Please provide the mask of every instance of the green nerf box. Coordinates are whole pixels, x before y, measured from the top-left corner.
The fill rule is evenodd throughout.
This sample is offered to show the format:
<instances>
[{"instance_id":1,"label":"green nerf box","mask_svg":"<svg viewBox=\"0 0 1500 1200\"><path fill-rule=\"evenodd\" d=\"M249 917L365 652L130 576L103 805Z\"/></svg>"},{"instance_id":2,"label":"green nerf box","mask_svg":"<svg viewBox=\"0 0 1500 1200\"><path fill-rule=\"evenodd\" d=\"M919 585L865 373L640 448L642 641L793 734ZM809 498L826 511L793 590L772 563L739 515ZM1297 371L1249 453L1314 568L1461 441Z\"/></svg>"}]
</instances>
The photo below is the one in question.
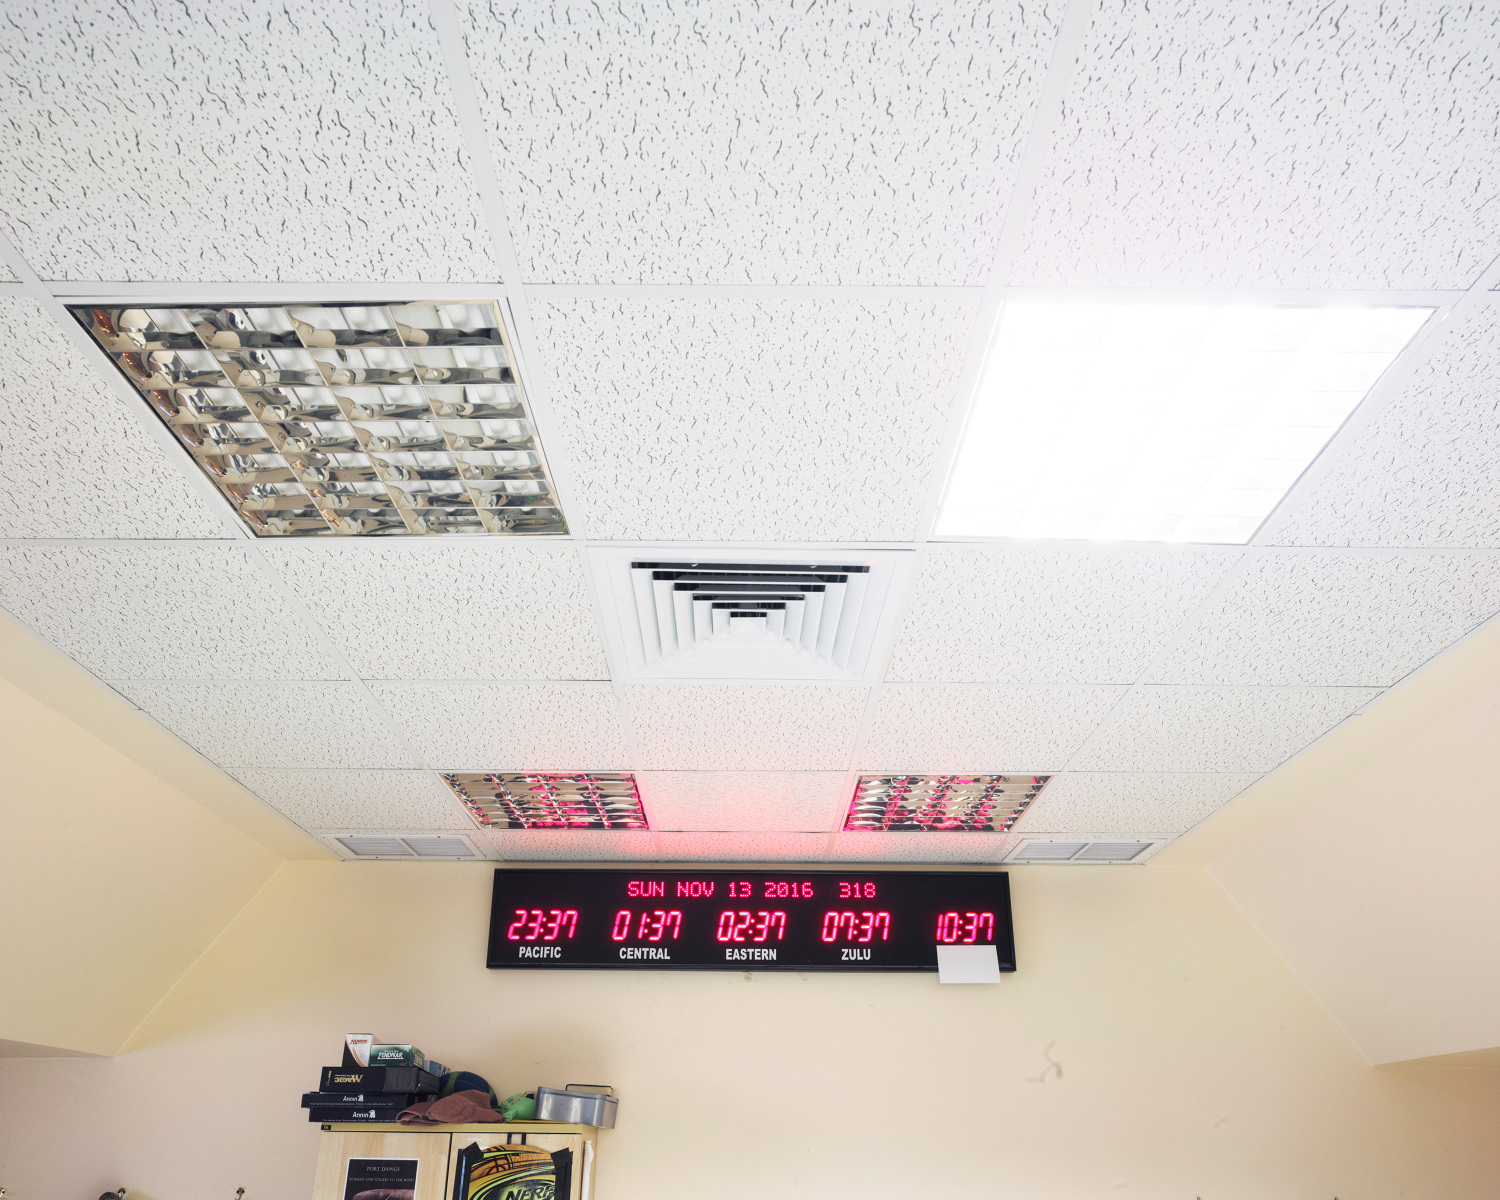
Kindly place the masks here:
<instances>
[{"instance_id":1,"label":"green nerf box","mask_svg":"<svg viewBox=\"0 0 1500 1200\"><path fill-rule=\"evenodd\" d=\"M375 1044L370 1047L369 1065L373 1067L380 1066L403 1066L426 1069L427 1059L422 1051L411 1045L389 1044Z\"/></svg>"}]
</instances>

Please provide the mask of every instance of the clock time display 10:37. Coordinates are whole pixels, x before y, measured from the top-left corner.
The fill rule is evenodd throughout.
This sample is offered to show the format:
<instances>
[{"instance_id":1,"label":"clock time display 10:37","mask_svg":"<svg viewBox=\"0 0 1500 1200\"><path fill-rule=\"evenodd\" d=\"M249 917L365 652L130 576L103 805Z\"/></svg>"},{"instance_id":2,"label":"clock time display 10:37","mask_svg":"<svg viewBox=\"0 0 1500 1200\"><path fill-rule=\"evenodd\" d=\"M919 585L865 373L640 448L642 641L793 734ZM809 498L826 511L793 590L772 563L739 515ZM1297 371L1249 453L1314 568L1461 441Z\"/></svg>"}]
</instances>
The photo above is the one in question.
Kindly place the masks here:
<instances>
[{"instance_id":1,"label":"clock time display 10:37","mask_svg":"<svg viewBox=\"0 0 1500 1200\"><path fill-rule=\"evenodd\" d=\"M696 969L936 971L938 945L995 945L1001 971L1016 969L1007 875L995 872L783 871L501 870L495 872L487 965L492 968Z\"/></svg>"}]
</instances>

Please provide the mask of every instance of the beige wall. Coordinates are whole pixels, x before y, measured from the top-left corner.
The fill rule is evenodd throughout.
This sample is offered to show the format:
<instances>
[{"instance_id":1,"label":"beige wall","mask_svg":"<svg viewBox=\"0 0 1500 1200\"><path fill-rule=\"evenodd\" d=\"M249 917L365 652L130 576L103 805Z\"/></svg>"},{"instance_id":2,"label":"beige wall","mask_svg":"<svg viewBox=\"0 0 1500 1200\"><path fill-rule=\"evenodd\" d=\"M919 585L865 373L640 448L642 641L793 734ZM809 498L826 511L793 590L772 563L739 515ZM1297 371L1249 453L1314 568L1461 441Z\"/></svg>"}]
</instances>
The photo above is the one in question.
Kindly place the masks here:
<instances>
[{"instance_id":1,"label":"beige wall","mask_svg":"<svg viewBox=\"0 0 1500 1200\"><path fill-rule=\"evenodd\" d=\"M502 1091L575 1081L615 1083L622 1095L620 1126L603 1137L600 1200L801 1197L1148 1197L1297 1200L1492 1197L1500 1168L1500 1072L1372 1067L1202 870L1034 867L1013 872L1021 971L993 987L940 987L933 976L617 972L489 972L482 967L490 869L474 865L330 864L288 862L150 1017L117 1060L0 1061L0 1180L14 1200L97 1195L104 1186L127 1185L134 1200L216 1200L245 1185L248 1200L305 1196L317 1140L296 1104L350 1029L415 1042L446 1062L481 1070Z\"/></svg>"},{"instance_id":2,"label":"beige wall","mask_svg":"<svg viewBox=\"0 0 1500 1200\"><path fill-rule=\"evenodd\" d=\"M0 1040L50 1049L112 1054L279 865L280 857L120 752L14 685L0 680Z\"/></svg>"},{"instance_id":3,"label":"beige wall","mask_svg":"<svg viewBox=\"0 0 1500 1200\"><path fill-rule=\"evenodd\" d=\"M1495 689L1450 710L1441 722L1417 730L1307 804L1214 862L1211 872L1373 1062L1379 1063L1500 1047L1500 872L1495 863L1500 840L1500 691Z\"/></svg>"}]
</instances>

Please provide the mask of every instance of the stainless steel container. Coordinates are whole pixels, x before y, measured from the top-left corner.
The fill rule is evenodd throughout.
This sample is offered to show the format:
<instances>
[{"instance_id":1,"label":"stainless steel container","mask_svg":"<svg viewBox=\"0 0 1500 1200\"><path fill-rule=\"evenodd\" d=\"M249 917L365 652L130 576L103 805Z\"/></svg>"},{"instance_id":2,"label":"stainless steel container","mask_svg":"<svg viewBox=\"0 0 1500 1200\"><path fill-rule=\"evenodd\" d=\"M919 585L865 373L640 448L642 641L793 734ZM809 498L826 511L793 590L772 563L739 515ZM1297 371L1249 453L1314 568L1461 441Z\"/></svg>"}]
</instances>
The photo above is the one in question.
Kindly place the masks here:
<instances>
[{"instance_id":1,"label":"stainless steel container","mask_svg":"<svg viewBox=\"0 0 1500 1200\"><path fill-rule=\"evenodd\" d=\"M538 1086L535 1091L536 1119L587 1125L604 1128L613 1128L616 1123L618 1100L612 1096L612 1088L607 1085L585 1085L567 1084L564 1090Z\"/></svg>"}]
</instances>

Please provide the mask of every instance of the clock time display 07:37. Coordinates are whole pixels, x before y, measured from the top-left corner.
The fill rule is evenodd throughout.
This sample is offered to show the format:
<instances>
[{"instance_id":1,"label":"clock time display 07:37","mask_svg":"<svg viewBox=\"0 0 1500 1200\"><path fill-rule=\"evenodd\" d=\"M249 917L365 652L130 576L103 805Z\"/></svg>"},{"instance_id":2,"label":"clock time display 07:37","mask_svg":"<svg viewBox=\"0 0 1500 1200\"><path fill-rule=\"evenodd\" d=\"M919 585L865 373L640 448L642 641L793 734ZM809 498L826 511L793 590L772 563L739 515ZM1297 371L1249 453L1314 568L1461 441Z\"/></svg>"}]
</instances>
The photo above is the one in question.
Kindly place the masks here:
<instances>
[{"instance_id":1,"label":"clock time display 07:37","mask_svg":"<svg viewBox=\"0 0 1500 1200\"><path fill-rule=\"evenodd\" d=\"M823 969L914 971L936 970L936 946L993 944L1002 970L1015 970L1008 876L996 872L742 871L496 870L487 965L492 968L591 968L812 970Z\"/></svg>"}]
</instances>

